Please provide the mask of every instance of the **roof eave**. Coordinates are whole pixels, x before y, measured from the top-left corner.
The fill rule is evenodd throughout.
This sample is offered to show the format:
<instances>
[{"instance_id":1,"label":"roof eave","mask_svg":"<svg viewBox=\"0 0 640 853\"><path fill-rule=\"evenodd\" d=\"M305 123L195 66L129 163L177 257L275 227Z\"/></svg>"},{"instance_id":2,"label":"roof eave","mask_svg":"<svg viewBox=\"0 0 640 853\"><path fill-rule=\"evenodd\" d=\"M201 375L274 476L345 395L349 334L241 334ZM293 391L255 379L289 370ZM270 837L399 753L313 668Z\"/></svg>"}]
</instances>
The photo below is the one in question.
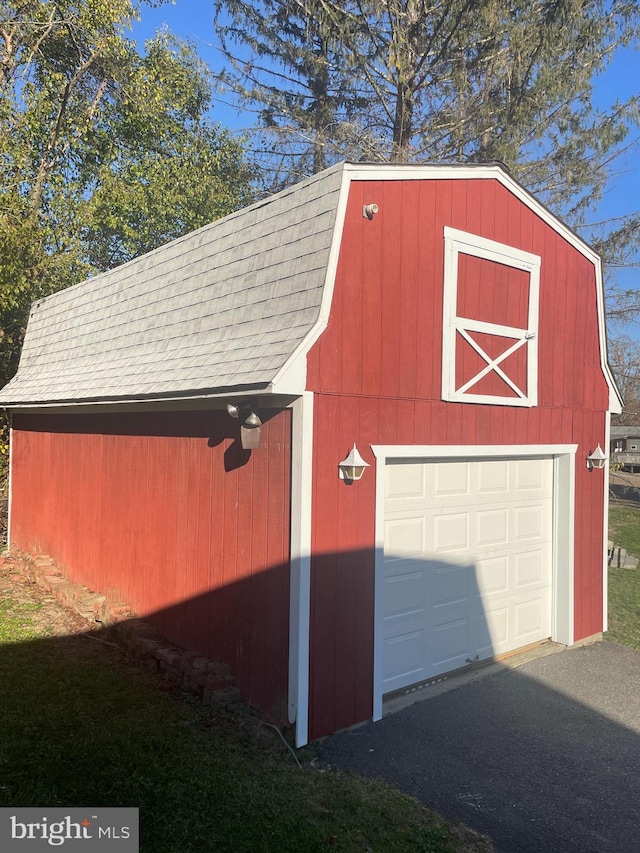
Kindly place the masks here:
<instances>
[{"instance_id":1,"label":"roof eave","mask_svg":"<svg viewBox=\"0 0 640 853\"><path fill-rule=\"evenodd\" d=\"M273 396L277 393L272 383L266 382L248 385L224 387L211 389L194 390L183 392L168 392L164 394L155 393L143 395L132 395L93 397L66 399L54 399L45 401L35 400L26 400L0 403L0 407L6 410L15 411L25 409L77 408L87 406L102 406L141 405L153 403L163 403L205 401L251 395L262 396Z\"/></svg>"}]
</instances>

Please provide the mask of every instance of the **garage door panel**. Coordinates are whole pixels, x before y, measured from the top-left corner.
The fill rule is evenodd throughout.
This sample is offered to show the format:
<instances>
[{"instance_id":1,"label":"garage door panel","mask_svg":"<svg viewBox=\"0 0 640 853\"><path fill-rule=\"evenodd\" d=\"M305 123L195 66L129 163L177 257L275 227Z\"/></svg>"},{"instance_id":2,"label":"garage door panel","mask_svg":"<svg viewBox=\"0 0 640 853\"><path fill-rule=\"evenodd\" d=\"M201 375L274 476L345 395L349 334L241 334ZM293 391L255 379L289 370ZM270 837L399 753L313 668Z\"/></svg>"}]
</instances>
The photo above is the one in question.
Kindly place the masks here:
<instances>
[{"instance_id":1,"label":"garage door panel","mask_svg":"<svg viewBox=\"0 0 640 853\"><path fill-rule=\"evenodd\" d=\"M469 620L466 616L434 625L434 629L432 633L433 651L431 658L430 674L426 677L432 677L465 665L469 657Z\"/></svg>"},{"instance_id":2,"label":"garage door panel","mask_svg":"<svg viewBox=\"0 0 640 853\"><path fill-rule=\"evenodd\" d=\"M537 599L524 601L518 604L513 608L514 616L514 636L519 641L519 645L524 645L539 640L541 634L548 636L549 627L547 613L548 601L545 595Z\"/></svg>"},{"instance_id":3,"label":"garage door panel","mask_svg":"<svg viewBox=\"0 0 640 853\"><path fill-rule=\"evenodd\" d=\"M502 555L498 557L488 558L479 563L476 569L475 574L479 595L486 596L498 594L507 594L509 587L509 560L507 555Z\"/></svg>"},{"instance_id":4,"label":"garage door panel","mask_svg":"<svg viewBox=\"0 0 640 853\"><path fill-rule=\"evenodd\" d=\"M514 566L513 575L514 587L517 591L529 588L533 586L541 587L547 585L547 577L546 568L551 558L550 549L544 550L537 550L529 552L515 554L512 561Z\"/></svg>"},{"instance_id":5,"label":"garage door panel","mask_svg":"<svg viewBox=\"0 0 640 853\"><path fill-rule=\"evenodd\" d=\"M469 533L469 517L467 512L453 513L437 515L433 521L433 550L438 553L444 553L451 551L467 550L470 544Z\"/></svg>"},{"instance_id":6,"label":"garage door panel","mask_svg":"<svg viewBox=\"0 0 640 853\"><path fill-rule=\"evenodd\" d=\"M385 551L391 558L413 554L422 554L424 550L426 519L421 515L417 516L386 520L385 529Z\"/></svg>"},{"instance_id":7,"label":"garage door panel","mask_svg":"<svg viewBox=\"0 0 640 853\"><path fill-rule=\"evenodd\" d=\"M425 670L425 644L424 631L420 629L388 638L385 642L384 649L384 663L386 690L399 689L424 678L422 674Z\"/></svg>"},{"instance_id":8,"label":"garage door panel","mask_svg":"<svg viewBox=\"0 0 640 853\"><path fill-rule=\"evenodd\" d=\"M515 491L520 494L525 493L544 493L548 492L550 486L551 474L550 466L545 464L549 460L537 459L533 459L513 460L512 465L515 483L514 484Z\"/></svg>"},{"instance_id":9,"label":"garage door panel","mask_svg":"<svg viewBox=\"0 0 640 853\"><path fill-rule=\"evenodd\" d=\"M496 509L479 510L476 515L476 544L481 547L488 545L506 544L508 540L509 522L509 514L507 508L494 508Z\"/></svg>"},{"instance_id":10,"label":"garage door panel","mask_svg":"<svg viewBox=\"0 0 640 853\"><path fill-rule=\"evenodd\" d=\"M435 464L433 468L433 497L452 496L468 496L470 493L470 467L468 462L453 462L444 464Z\"/></svg>"},{"instance_id":11,"label":"garage door panel","mask_svg":"<svg viewBox=\"0 0 640 853\"><path fill-rule=\"evenodd\" d=\"M426 497L426 471L423 464L407 462L406 463L390 466L386 482L386 499L390 506L392 502L398 503L408 501L424 501Z\"/></svg>"},{"instance_id":12,"label":"garage door panel","mask_svg":"<svg viewBox=\"0 0 640 853\"><path fill-rule=\"evenodd\" d=\"M385 648L383 691L388 692L460 667L472 660L482 660L546 638L551 632L552 497L553 463L551 459L502 459L447 462L411 461L411 465L388 463L385 522L383 633ZM408 486L404 485L402 471L408 471Z\"/></svg>"},{"instance_id":13,"label":"garage door panel","mask_svg":"<svg viewBox=\"0 0 640 853\"><path fill-rule=\"evenodd\" d=\"M532 505L516 506L511 511L513 529L511 533L511 542L516 543L525 542L529 543L550 541L551 536L550 521L550 504L537 503Z\"/></svg>"},{"instance_id":14,"label":"garage door panel","mask_svg":"<svg viewBox=\"0 0 640 853\"><path fill-rule=\"evenodd\" d=\"M500 496L504 494L508 491L509 483L508 472L509 474L508 462L505 460L489 460L477 462L477 492L490 500L492 495L496 496Z\"/></svg>"},{"instance_id":15,"label":"garage door panel","mask_svg":"<svg viewBox=\"0 0 640 853\"><path fill-rule=\"evenodd\" d=\"M430 605L435 611L447 607L458 606L467 606L470 593L470 570L468 564L456 565L438 563L434 561L427 561L427 565L433 566L431 579L429 575L429 569L425 570L424 587L429 591Z\"/></svg>"},{"instance_id":16,"label":"garage door panel","mask_svg":"<svg viewBox=\"0 0 640 853\"><path fill-rule=\"evenodd\" d=\"M482 613L477 615L475 621L475 632L476 652L482 660L504 651L509 641L509 606L503 598L499 603L485 609Z\"/></svg>"},{"instance_id":17,"label":"garage door panel","mask_svg":"<svg viewBox=\"0 0 640 853\"><path fill-rule=\"evenodd\" d=\"M395 620L406 620L424 612L424 593L425 589L423 572L401 569L398 573L386 579L385 586L386 613L385 618L387 622Z\"/></svg>"}]
</instances>

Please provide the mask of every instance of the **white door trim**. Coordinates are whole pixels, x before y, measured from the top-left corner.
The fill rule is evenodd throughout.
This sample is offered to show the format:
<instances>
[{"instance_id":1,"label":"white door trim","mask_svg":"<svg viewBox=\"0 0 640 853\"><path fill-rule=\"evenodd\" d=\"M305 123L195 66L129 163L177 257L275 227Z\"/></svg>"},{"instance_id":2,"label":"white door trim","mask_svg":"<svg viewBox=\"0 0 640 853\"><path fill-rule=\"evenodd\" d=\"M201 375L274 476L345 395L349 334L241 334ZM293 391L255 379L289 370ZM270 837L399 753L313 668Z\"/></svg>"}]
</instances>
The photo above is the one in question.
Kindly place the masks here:
<instances>
[{"instance_id":1,"label":"white door trim","mask_svg":"<svg viewBox=\"0 0 640 853\"><path fill-rule=\"evenodd\" d=\"M388 459L414 459L429 461L466 458L471 459L551 457L554 461L553 472L553 555L552 578L553 599L552 604L552 640L572 646L574 635L574 554L575 460L577 445L478 445L474 446L422 445L371 445L376 461L375 540L375 566L373 720L382 719L383 689L383 634L382 627L384 604L383 596L384 588L383 566L384 554L385 469Z\"/></svg>"}]
</instances>

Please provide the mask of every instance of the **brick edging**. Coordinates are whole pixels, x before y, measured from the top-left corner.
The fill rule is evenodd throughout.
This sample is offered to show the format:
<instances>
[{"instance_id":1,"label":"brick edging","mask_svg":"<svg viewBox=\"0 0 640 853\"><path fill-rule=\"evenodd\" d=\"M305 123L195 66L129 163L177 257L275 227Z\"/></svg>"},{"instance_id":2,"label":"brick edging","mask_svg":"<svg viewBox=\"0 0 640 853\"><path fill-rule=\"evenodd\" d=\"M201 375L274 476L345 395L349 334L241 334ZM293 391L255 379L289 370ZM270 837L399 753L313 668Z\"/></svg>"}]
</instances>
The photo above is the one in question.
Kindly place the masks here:
<instances>
[{"instance_id":1,"label":"brick edging","mask_svg":"<svg viewBox=\"0 0 640 853\"><path fill-rule=\"evenodd\" d=\"M20 564L23 574L30 577L41 588L52 594L62 606L73 611L85 620L89 629L99 626L117 639L132 659L149 670L156 671L168 681L197 694L204 704L219 707L230 707L242 701L229 666L224 663L210 660L198 654L186 651L172 644L148 623L138 617L124 602L111 600L105 595L93 592L81 584L69 582L48 554L30 555L11 553L12 560Z\"/></svg>"}]
</instances>

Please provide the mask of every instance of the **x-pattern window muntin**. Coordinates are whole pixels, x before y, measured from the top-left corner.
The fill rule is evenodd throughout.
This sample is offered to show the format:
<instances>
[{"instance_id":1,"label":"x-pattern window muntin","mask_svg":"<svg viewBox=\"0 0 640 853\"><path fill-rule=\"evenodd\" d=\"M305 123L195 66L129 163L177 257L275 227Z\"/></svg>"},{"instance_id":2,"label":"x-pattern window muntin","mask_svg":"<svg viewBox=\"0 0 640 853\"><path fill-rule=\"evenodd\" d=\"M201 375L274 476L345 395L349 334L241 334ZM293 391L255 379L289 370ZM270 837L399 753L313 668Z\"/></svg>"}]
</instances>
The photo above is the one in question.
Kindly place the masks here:
<instances>
[{"instance_id":1,"label":"x-pattern window muntin","mask_svg":"<svg viewBox=\"0 0 640 853\"><path fill-rule=\"evenodd\" d=\"M444 232L445 242L442 398L453 401L523 406L535 406L537 402L537 336L540 257L504 244L447 227ZM458 292L459 260L461 253L527 272L528 279L527 322L524 328L465 317L458 314ZM457 384L457 348L458 336L470 346L484 364L476 373ZM526 386L521 387L502 365L522 347L526 347ZM514 394L478 393L477 386L493 372ZM497 354L490 355L482 344L473 336L473 332L500 338L505 347Z\"/></svg>"}]
</instances>

